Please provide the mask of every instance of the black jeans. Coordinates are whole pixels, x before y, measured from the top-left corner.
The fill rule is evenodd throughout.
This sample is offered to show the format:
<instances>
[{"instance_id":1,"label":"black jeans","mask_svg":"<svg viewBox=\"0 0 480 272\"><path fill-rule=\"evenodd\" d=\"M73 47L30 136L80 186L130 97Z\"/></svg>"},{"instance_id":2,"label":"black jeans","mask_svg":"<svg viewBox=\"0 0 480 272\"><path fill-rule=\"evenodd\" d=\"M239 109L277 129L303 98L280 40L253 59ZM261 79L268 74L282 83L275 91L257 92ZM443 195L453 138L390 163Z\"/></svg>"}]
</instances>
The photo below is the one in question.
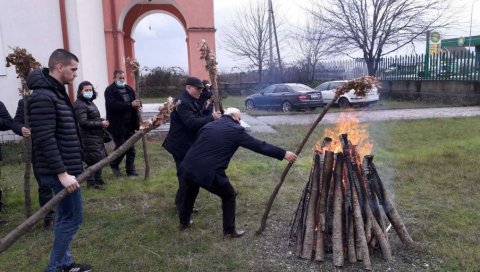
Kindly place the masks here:
<instances>
[{"instance_id":1,"label":"black jeans","mask_svg":"<svg viewBox=\"0 0 480 272\"><path fill-rule=\"evenodd\" d=\"M119 168L119 166L124 157L126 156L126 165L125 169L127 174L132 174L136 171L134 162L135 160L135 147L133 146L115 160L110 163L111 168ZM113 140L115 144L115 149L113 150L116 150L128 139L136 132L132 129L125 131L127 132L123 135L112 135Z\"/></svg>"},{"instance_id":2,"label":"black jeans","mask_svg":"<svg viewBox=\"0 0 480 272\"><path fill-rule=\"evenodd\" d=\"M33 170L35 178L38 184L38 195L40 207L42 207L53 198L54 194L53 190L51 187L44 185L41 184L40 179L39 179L37 174ZM44 218L45 221L53 220L55 217L55 212L54 210L50 210Z\"/></svg>"},{"instance_id":3,"label":"black jeans","mask_svg":"<svg viewBox=\"0 0 480 272\"><path fill-rule=\"evenodd\" d=\"M189 224L194 203L200 187L220 197L222 201L223 219L223 229L224 233L232 233L235 229L235 221L236 199L236 194L235 190L232 185L228 182L222 185L218 184L217 180L214 181L211 187L203 186L191 181L184 181L185 191L185 196L184 196L179 215L180 223L183 224Z\"/></svg>"}]
</instances>

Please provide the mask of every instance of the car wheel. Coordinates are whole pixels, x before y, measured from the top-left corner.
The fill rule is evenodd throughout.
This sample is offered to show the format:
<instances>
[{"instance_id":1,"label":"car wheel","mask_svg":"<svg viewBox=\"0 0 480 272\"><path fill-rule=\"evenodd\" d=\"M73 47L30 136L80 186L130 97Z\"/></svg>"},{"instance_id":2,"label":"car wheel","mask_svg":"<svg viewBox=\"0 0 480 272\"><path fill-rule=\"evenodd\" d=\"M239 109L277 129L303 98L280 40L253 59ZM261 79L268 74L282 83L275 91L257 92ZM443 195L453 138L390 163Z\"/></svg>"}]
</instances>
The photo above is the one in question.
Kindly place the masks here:
<instances>
[{"instance_id":1,"label":"car wheel","mask_svg":"<svg viewBox=\"0 0 480 272\"><path fill-rule=\"evenodd\" d=\"M255 108L253 100L247 100L245 103L246 109L249 110L253 110Z\"/></svg>"},{"instance_id":2,"label":"car wheel","mask_svg":"<svg viewBox=\"0 0 480 272\"><path fill-rule=\"evenodd\" d=\"M282 104L282 108L283 112L288 113L286 112L291 112L292 110L292 104L288 101L284 101Z\"/></svg>"},{"instance_id":3,"label":"car wheel","mask_svg":"<svg viewBox=\"0 0 480 272\"><path fill-rule=\"evenodd\" d=\"M341 98L338 102L338 104L339 108L344 109L346 109L350 107L350 101L349 103L348 99L344 98Z\"/></svg>"}]
</instances>

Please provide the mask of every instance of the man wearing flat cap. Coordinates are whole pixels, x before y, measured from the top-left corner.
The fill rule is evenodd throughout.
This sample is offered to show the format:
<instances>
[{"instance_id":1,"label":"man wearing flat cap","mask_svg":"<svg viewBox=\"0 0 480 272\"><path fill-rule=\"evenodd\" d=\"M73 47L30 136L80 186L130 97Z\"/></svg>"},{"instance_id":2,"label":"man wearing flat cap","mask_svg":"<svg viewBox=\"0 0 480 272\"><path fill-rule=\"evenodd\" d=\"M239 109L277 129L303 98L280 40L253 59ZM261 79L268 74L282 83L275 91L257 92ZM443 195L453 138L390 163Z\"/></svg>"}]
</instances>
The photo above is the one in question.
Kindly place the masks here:
<instances>
[{"instance_id":1,"label":"man wearing flat cap","mask_svg":"<svg viewBox=\"0 0 480 272\"><path fill-rule=\"evenodd\" d=\"M185 90L180 93L175 99L175 102L180 100L180 103L170 115L170 128L167 136L163 144L163 146L173 157L176 164L177 174L178 176L178 169L188 150L192 145L199 130L206 124L220 118L221 114L215 111L211 114L203 117L201 107L198 103L204 85L200 79L196 77L188 77L185 84L186 85ZM185 186L179 179L179 187L176 194L175 203L177 210L181 210L180 204L181 205L185 196Z\"/></svg>"}]
</instances>

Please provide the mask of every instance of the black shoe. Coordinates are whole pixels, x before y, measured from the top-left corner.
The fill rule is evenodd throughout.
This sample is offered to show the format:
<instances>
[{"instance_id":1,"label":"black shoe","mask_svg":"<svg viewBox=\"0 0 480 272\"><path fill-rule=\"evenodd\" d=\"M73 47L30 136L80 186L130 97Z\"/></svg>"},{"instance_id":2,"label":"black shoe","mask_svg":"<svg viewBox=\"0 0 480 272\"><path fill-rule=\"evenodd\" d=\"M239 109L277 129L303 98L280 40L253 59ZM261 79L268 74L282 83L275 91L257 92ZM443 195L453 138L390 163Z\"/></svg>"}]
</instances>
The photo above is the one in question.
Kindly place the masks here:
<instances>
[{"instance_id":1,"label":"black shoe","mask_svg":"<svg viewBox=\"0 0 480 272\"><path fill-rule=\"evenodd\" d=\"M87 264L82 264L72 263L72 264L68 266L63 268L63 272L89 272L93 271L91 266Z\"/></svg>"},{"instance_id":2,"label":"black shoe","mask_svg":"<svg viewBox=\"0 0 480 272\"><path fill-rule=\"evenodd\" d=\"M192 227L193 223L193 222L191 219L188 224L184 224L180 223L178 227L179 230L182 231L183 231Z\"/></svg>"},{"instance_id":3,"label":"black shoe","mask_svg":"<svg viewBox=\"0 0 480 272\"><path fill-rule=\"evenodd\" d=\"M43 226L45 230L49 231L54 229L55 221L53 218L51 219L46 219L44 220L44 224Z\"/></svg>"},{"instance_id":4,"label":"black shoe","mask_svg":"<svg viewBox=\"0 0 480 272\"><path fill-rule=\"evenodd\" d=\"M111 167L112 173L117 177L123 176L122 175L122 174L119 168L117 167Z\"/></svg>"},{"instance_id":5,"label":"black shoe","mask_svg":"<svg viewBox=\"0 0 480 272\"><path fill-rule=\"evenodd\" d=\"M228 232L230 233L225 232L224 234L224 238L237 238L242 237L245 233L245 231L240 229L236 229L232 232Z\"/></svg>"},{"instance_id":6,"label":"black shoe","mask_svg":"<svg viewBox=\"0 0 480 272\"><path fill-rule=\"evenodd\" d=\"M132 172L128 172L127 175L129 177L138 177L139 176L137 172L135 171L130 171Z\"/></svg>"}]
</instances>

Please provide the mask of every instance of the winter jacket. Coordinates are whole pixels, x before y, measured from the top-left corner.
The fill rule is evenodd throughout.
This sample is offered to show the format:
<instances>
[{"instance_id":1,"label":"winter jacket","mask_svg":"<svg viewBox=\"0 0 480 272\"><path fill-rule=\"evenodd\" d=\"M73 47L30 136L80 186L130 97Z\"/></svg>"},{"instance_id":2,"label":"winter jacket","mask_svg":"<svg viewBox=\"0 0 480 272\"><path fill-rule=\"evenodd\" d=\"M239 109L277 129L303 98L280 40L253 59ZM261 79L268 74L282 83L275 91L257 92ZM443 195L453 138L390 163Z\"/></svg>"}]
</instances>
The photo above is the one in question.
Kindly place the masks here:
<instances>
[{"instance_id":1,"label":"winter jacket","mask_svg":"<svg viewBox=\"0 0 480 272\"><path fill-rule=\"evenodd\" d=\"M241 126L229 116L223 116L218 120L205 125L199 132L194 144L188 151L180 166L179 173L180 180L191 181L207 187L211 187L214 180L218 180L219 186L229 182L225 172L233 155L239 147L243 147L258 153L281 160L285 157L286 150L257 139L247 133L243 127Z\"/></svg>"},{"instance_id":2,"label":"winter jacket","mask_svg":"<svg viewBox=\"0 0 480 272\"><path fill-rule=\"evenodd\" d=\"M168 134L163 144L163 147L176 158L182 161L188 150L192 145L195 139L197 132L207 123L214 121L214 119L211 115L207 116L202 116L202 112L197 102L187 91L183 91L174 101L182 101L171 114L170 117L170 126Z\"/></svg>"},{"instance_id":3,"label":"winter jacket","mask_svg":"<svg viewBox=\"0 0 480 272\"><path fill-rule=\"evenodd\" d=\"M46 68L42 70L34 70L27 79L27 85L29 89L33 90L28 107L30 124L32 139L32 159L34 170L36 174L45 175L56 175L63 172L67 172L71 175L78 175L83 171L81 143L73 108L66 91L65 86L49 75L49 71Z\"/></svg>"},{"instance_id":4,"label":"winter jacket","mask_svg":"<svg viewBox=\"0 0 480 272\"><path fill-rule=\"evenodd\" d=\"M108 130L114 137L119 137L127 135L127 131L138 130L139 128L139 123L137 110L130 103L126 103L123 99L115 83L113 83L107 87L104 94L105 98L105 103L107 115L107 119L110 123ZM129 85L124 85L130 97L131 101L135 100L135 94L133 89ZM125 115L128 111L131 115L131 122L128 124L125 123Z\"/></svg>"},{"instance_id":5,"label":"winter jacket","mask_svg":"<svg viewBox=\"0 0 480 272\"><path fill-rule=\"evenodd\" d=\"M88 165L92 165L106 157L106 152L103 140L103 133L102 118L100 117L100 113L96 105L91 101L79 96L74 104L74 111L79 127L80 134L83 148L84 160Z\"/></svg>"}]
</instances>

